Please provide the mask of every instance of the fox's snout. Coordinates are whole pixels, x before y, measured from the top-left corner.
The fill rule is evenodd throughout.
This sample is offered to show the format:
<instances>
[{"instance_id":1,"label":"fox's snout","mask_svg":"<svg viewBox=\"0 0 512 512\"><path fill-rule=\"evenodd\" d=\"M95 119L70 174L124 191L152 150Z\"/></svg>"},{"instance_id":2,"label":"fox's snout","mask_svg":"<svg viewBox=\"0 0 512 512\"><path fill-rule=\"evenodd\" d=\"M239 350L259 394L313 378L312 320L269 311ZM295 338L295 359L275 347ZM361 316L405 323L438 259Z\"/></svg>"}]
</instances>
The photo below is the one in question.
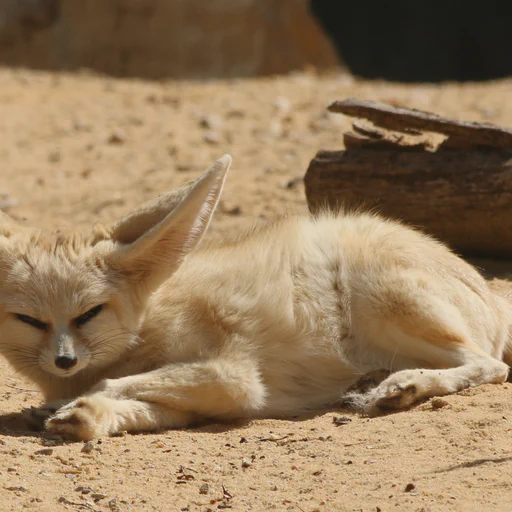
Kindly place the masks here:
<instances>
[{"instance_id":1,"label":"fox's snout","mask_svg":"<svg viewBox=\"0 0 512 512\"><path fill-rule=\"evenodd\" d=\"M78 359L76 356L57 356L55 359L55 365L60 369L67 370L72 368L77 365Z\"/></svg>"},{"instance_id":2,"label":"fox's snout","mask_svg":"<svg viewBox=\"0 0 512 512\"><path fill-rule=\"evenodd\" d=\"M70 332L65 331L56 334L53 340L52 355L53 363L57 372L63 371L69 371L76 368L78 366L82 366L83 361L78 360L84 358L80 356L80 350L77 350L76 344L77 342L71 334Z\"/></svg>"}]
</instances>

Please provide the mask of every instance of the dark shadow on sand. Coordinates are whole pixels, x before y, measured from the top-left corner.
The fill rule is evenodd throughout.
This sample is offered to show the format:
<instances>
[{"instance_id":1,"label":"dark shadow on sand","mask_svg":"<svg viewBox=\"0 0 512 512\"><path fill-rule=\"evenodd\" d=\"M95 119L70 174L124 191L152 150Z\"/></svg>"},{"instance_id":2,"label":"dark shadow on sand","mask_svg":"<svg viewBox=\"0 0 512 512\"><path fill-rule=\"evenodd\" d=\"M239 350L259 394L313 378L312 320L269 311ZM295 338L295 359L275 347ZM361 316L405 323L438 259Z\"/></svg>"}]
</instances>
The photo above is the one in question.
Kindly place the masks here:
<instances>
[{"instance_id":1,"label":"dark shadow on sand","mask_svg":"<svg viewBox=\"0 0 512 512\"><path fill-rule=\"evenodd\" d=\"M3 435L13 437L36 437L43 438L47 437L43 432L32 429L28 424L23 413L21 412L17 412L0 415L0 435Z\"/></svg>"},{"instance_id":2,"label":"dark shadow on sand","mask_svg":"<svg viewBox=\"0 0 512 512\"><path fill-rule=\"evenodd\" d=\"M491 463L496 464L500 464L512 461L512 455L507 457L491 458L486 458L478 459L471 461L452 466L442 469L436 470L432 472L438 474L445 473L461 469L473 468L478 467L482 465Z\"/></svg>"}]
</instances>

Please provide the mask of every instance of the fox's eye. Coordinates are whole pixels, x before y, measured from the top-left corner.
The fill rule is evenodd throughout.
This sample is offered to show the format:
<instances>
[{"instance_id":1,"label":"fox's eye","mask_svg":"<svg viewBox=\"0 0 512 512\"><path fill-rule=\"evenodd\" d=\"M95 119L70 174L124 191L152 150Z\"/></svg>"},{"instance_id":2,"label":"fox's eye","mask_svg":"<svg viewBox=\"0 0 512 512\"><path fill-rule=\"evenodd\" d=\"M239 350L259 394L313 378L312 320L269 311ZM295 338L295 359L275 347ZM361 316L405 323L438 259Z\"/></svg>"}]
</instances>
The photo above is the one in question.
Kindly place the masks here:
<instances>
[{"instance_id":1,"label":"fox's eye","mask_svg":"<svg viewBox=\"0 0 512 512\"><path fill-rule=\"evenodd\" d=\"M103 303L92 308L83 314L78 317L74 319L74 322L77 327L81 327L82 326L86 323L93 318L98 315L103 308Z\"/></svg>"},{"instance_id":2,"label":"fox's eye","mask_svg":"<svg viewBox=\"0 0 512 512\"><path fill-rule=\"evenodd\" d=\"M40 330L46 331L48 329L49 325L46 323L34 318L27 315L21 314L16 314L17 319L24 323L28 324Z\"/></svg>"}]
</instances>

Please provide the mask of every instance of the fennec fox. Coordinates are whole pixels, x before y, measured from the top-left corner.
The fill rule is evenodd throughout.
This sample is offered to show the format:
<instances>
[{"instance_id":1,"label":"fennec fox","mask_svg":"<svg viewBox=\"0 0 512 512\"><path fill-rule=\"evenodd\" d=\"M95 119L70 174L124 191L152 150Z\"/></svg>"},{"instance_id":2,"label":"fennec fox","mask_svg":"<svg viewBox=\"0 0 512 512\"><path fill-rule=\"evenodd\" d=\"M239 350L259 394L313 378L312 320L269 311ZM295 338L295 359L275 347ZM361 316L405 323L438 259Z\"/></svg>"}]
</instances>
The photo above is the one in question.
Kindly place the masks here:
<instances>
[{"instance_id":1,"label":"fennec fox","mask_svg":"<svg viewBox=\"0 0 512 512\"><path fill-rule=\"evenodd\" d=\"M5 216L0 223L0 350L17 371L33 380L40 387L49 407L58 409L46 422L46 428L54 433L82 440L123 432L185 427L201 420L286 416L337 404L348 397L356 407L371 414L382 409L401 409L427 397L452 393L471 386L506 380L512 345L509 332L512 311L505 299L493 294L475 269L451 253L445 246L410 228L367 214L326 215L285 219L217 246L196 247L207 229L219 199L231 159L227 154L196 181L153 200L108 228L94 228L85 233L47 233L15 224ZM396 372L365 393L347 392L360 376L384 368Z\"/></svg>"}]
</instances>

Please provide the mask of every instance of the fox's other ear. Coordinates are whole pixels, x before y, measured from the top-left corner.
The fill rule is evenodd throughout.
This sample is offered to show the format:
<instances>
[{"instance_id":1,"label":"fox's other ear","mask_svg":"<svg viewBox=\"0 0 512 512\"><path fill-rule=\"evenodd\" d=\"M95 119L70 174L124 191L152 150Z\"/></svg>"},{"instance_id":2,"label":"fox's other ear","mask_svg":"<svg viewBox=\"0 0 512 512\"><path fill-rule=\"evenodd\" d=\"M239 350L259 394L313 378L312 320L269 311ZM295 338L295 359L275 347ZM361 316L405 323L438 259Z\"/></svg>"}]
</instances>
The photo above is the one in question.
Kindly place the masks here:
<instances>
[{"instance_id":1,"label":"fox's other ear","mask_svg":"<svg viewBox=\"0 0 512 512\"><path fill-rule=\"evenodd\" d=\"M7 238L11 236L11 234L16 230L20 228L17 222L4 212L0 211L0 236L3 236Z\"/></svg>"},{"instance_id":2,"label":"fox's other ear","mask_svg":"<svg viewBox=\"0 0 512 512\"><path fill-rule=\"evenodd\" d=\"M0 211L0 283L5 279L5 273L19 258L19 253L16 249L11 239L21 232L32 230L26 226L22 226L15 220L5 213Z\"/></svg>"},{"instance_id":3,"label":"fox's other ear","mask_svg":"<svg viewBox=\"0 0 512 512\"><path fill-rule=\"evenodd\" d=\"M152 287L157 286L177 268L184 256L196 246L207 229L219 200L227 173L231 164L231 156L225 155L197 179L174 191L163 195L147 203L115 224L112 231L112 237L115 247L109 262L124 274L130 274L138 280L150 280L146 284Z\"/></svg>"},{"instance_id":4,"label":"fox's other ear","mask_svg":"<svg viewBox=\"0 0 512 512\"><path fill-rule=\"evenodd\" d=\"M2 260L6 259L10 259L13 255L12 247L11 247L9 239L16 233L23 229L27 229L26 227L22 228L15 220L10 217L4 212L0 211L0 256Z\"/></svg>"}]
</instances>

